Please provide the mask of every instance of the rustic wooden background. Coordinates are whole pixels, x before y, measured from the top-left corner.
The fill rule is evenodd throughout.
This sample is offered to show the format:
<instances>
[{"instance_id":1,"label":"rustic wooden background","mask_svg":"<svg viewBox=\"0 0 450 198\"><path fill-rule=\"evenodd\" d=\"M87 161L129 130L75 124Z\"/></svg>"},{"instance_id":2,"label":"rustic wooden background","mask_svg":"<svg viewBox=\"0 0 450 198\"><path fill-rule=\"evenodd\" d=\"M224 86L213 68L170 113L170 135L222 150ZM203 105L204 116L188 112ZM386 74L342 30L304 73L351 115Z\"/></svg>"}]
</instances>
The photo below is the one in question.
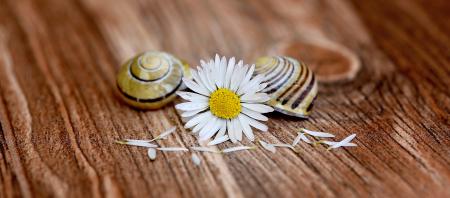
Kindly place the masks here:
<instances>
[{"instance_id":1,"label":"rustic wooden background","mask_svg":"<svg viewBox=\"0 0 450 198\"><path fill-rule=\"evenodd\" d=\"M372 196L377 197L450 197L450 23L449 16L450 4L448 0L419 1L399 0L386 1L336 0L273 0L228 0L224 1L188 0L182 1L110 0L0 0L0 197L30 196L45 197L171 197L175 196L198 197L348 197ZM201 154L202 166L195 166L187 153L163 153L152 163L147 157L145 149L114 144L114 140L122 138L150 138L172 125L180 126L177 133L159 144L166 146L191 146L196 144L195 138L181 127L182 123L172 104L158 111L136 111L121 103L114 95L116 70L127 58L146 50L165 50L183 58L193 65L217 53L228 56L236 56L250 62L263 54L287 54L303 60L315 70L320 80L320 92L311 118L307 120L295 119L276 113L270 114L269 133L257 133L258 138L271 142L292 142L301 127L334 132L339 139L356 132L358 147L341 149L329 152L322 146L300 145L298 154L286 149L280 149L274 154L261 149L223 155ZM229 142L219 148L231 146Z\"/></svg>"}]
</instances>

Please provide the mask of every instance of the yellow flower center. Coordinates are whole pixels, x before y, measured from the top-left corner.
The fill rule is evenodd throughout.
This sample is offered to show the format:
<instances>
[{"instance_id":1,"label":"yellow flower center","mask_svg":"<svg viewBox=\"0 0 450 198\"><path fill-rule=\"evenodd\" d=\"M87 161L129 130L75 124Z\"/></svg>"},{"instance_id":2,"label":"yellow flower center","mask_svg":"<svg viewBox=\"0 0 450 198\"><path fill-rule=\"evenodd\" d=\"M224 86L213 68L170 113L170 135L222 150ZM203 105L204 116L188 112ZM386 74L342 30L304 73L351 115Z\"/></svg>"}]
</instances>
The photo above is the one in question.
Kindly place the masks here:
<instances>
[{"instance_id":1,"label":"yellow flower center","mask_svg":"<svg viewBox=\"0 0 450 198\"><path fill-rule=\"evenodd\" d=\"M230 90L225 88L221 88L211 93L209 101L210 112L211 110L212 114L220 118L227 119L231 119L237 117L241 111L241 105L239 96Z\"/></svg>"}]
</instances>

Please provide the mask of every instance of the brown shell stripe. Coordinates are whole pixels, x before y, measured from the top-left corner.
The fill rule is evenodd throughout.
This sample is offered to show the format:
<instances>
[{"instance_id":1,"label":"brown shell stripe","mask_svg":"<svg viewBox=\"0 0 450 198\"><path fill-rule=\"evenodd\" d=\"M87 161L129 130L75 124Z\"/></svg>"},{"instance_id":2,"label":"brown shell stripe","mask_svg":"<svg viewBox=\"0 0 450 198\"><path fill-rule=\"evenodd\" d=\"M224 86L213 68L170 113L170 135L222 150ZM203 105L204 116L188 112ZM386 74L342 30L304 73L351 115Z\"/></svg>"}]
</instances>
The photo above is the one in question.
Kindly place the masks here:
<instances>
[{"instance_id":1,"label":"brown shell stripe","mask_svg":"<svg viewBox=\"0 0 450 198\"><path fill-rule=\"evenodd\" d=\"M312 76L312 77L307 87L301 94L292 104L291 108L294 109L298 107L298 106L311 91L314 85L315 81L315 76L311 74ZM312 103L311 104L312 106Z\"/></svg>"},{"instance_id":2,"label":"brown shell stripe","mask_svg":"<svg viewBox=\"0 0 450 198\"><path fill-rule=\"evenodd\" d=\"M300 64L301 72L296 82L290 89L285 92L280 96L278 101L282 101L282 105L286 104L296 92L297 91L302 87L306 80L306 76L307 77L309 73L309 69L307 68L302 64Z\"/></svg>"},{"instance_id":3,"label":"brown shell stripe","mask_svg":"<svg viewBox=\"0 0 450 198\"><path fill-rule=\"evenodd\" d=\"M269 84L271 86L275 84L277 84L277 86L273 87L266 91L266 93L271 94L273 93L282 87L283 87L286 82L289 81L289 80L294 73L294 69L295 69L292 63L291 62L286 60L288 65L285 67L287 71L280 72L280 74L271 80ZM281 82L278 81L284 77L286 76L284 75L290 75Z\"/></svg>"}]
</instances>

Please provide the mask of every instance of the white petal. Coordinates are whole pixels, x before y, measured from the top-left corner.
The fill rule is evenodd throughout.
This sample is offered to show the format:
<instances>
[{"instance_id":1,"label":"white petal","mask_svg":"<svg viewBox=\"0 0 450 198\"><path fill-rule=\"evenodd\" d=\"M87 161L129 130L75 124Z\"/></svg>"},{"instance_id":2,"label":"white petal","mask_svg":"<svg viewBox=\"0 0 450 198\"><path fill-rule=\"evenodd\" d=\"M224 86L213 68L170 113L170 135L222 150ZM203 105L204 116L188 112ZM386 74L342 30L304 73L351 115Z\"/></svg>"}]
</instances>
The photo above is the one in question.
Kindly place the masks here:
<instances>
[{"instance_id":1,"label":"white petal","mask_svg":"<svg viewBox=\"0 0 450 198\"><path fill-rule=\"evenodd\" d=\"M183 117L191 117L207 109L207 107L205 107L205 108L197 110L189 111L185 111L180 115Z\"/></svg>"},{"instance_id":2,"label":"white petal","mask_svg":"<svg viewBox=\"0 0 450 198\"><path fill-rule=\"evenodd\" d=\"M243 146L235 146L237 147L233 147L225 149L222 150L222 153L228 153L237 151L246 150L251 150L255 149L255 147Z\"/></svg>"},{"instance_id":3,"label":"white petal","mask_svg":"<svg viewBox=\"0 0 450 198\"><path fill-rule=\"evenodd\" d=\"M208 122L209 120L213 119L214 116L211 114L210 114L205 118L192 129L192 132L195 133L199 132Z\"/></svg>"},{"instance_id":4,"label":"white petal","mask_svg":"<svg viewBox=\"0 0 450 198\"><path fill-rule=\"evenodd\" d=\"M194 164L198 166L200 165L201 161L199 157L194 153L193 153L191 158Z\"/></svg>"},{"instance_id":5,"label":"white petal","mask_svg":"<svg viewBox=\"0 0 450 198\"><path fill-rule=\"evenodd\" d=\"M211 89L209 83L209 82L205 75L205 70L207 70L207 68L205 68L197 67L197 71L192 73L193 78L197 80L196 81L200 86L204 88L204 90L208 93L207 95L208 97L211 92Z\"/></svg>"},{"instance_id":6,"label":"white petal","mask_svg":"<svg viewBox=\"0 0 450 198\"><path fill-rule=\"evenodd\" d=\"M221 87L222 86L222 82L220 77L221 77L222 74L220 72L220 64L221 60L218 54L217 53L215 58L213 72L212 71L214 82L215 80L215 84L217 87Z\"/></svg>"},{"instance_id":7,"label":"white petal","mask_svg":"<svg viewBox=\"0 0 450 198\"><path fill-rule=\"evenodd\" d=\"M300 139L305 142L309 144L310 144L313 142L307 138L304 133L300 133Z\"/></svg>"},{"instance_id":8,"label":"white petal","mask_svg":"<svg viewBox=\"0 0 450 198\"><path fill-rule=\"evenodd\" d=\"M203 69L207 69L209 66L207 62L205 60L201 59L200 62L201 66Z\"/></svg>"},{"instance_id":9,"label":"white petal","mask_svg":"<svg viewBox=\"0 0 450 198\"><path fill-rule=\"evenodd\" d=\"M157 147L157 145L149 143L150 142L136 142L120 141L116 141L116 143L121 144L134 146L145 147L149 148L153 148Z\"/></svg>"},{"instance_id":10,"label":"white petal","mask_svg":"<svg viewBox=\"0 0 450 198\"><path fill-rule=\"evenodd\" d=\"M206 87L201 86L193 81L189 79L185 78L183 78L183 81L186 86L193 91L203 95L208 96L210 92L205 88Z\"/></svg>"},{"instance_id":11,"label":"white petal","mask_svg":"<svg viewBox=\"0 0 450 198\"><path fill-rule=\"evenodd\" d=\"M213 86L210 83L210 81L208 77L208 72L206 67L205 69L201 70L202 69L198 69L198 73L199 77L209 92L211 92L215 90Z\"/></svg>"},{"instance_id":12,"label":"white petal","mask_svg":"<svg viewBox=\"0 0 450 198\"><path fill-rule=\"evenodd\" d=\"M159 149L157 150L164 151L184 151L182 152L190 151L186 148L182 147L161 147L156 149Z\"/></svg>"},{"instance_id":13,"label":"white petal","mask_svg":"<svg viewBox=\"0 0 450 198\"><path fill-rule=\"evenodd\" d=\"M269 95L265 93L252 93L248 94L245 94L240 97L241 101L249 103L263 103L269 101L271 99Z\"/></svg>"},{"instance_id":14,"label":"white petal","mask_svg":"<svg viewBox=\"0 0 450 198\"><path fill-rule=\"evenodd\" d=\"M191 74L194 81L196 83L203 88L206 89L206 87L202 81L201 80L198 74L198 71L193 69L190 69Z\"/></svg>"},{"instance_id":15,"label":"white petal","mask_svg":"<svg viewBox=\"0 0 450 198\"><path fill-rule=\"evenodd\" d=\"M229 87L232 91L236 92L238 87L239 86L241 82L240 80L245 73L243 73L243 62L241 59L238 64L235 66L234 71L231 78L230 87Z\"/></svg>"},{"instance_id":16,"label":"white petal","mask_svg":"<svg viewBox=\"0 0 450 198\"><path fill-rule=\"evenodd\" d=\"M227 68L227 59L224 57L222 57L222 58L219 65L218 81L219 83L218 87L225 87L226 72Z\"/></svg>"},{"instance_id":17,"label":"white petal","mask_svg":"<svg viewBox=\"0 0 450 198\"><path fill-rule=\"evenodd\" d=\"M163 139L170 135L172 133L176 130L176 129L175 125L174 127L172 127L159 135L155 138L154 137L155 141L157 139Z\"/></svg>"},{"instance_id":18,"label":"white petal","mask_svg":"<svg viewBox=\"0 0 450 198\"><path fill-rule=\"evenodd\" d=\"M274 109L272 107L262 104L253 104L245 103L241 103L241 105L251 110L261 113L265 113L272 112Z\"/></svg>"},{"instance_id":19,"label":"white petal","mask_svg":"<svg viewBox=\"0 0 450 198\"><path fill-rule=\"evenodd\" d=\"M188 100L194 102L199 101L203 102L207 102L209 101L209 97L208 97L198 94L190 92L180 91L178 91L177 94L178 95L182 98L186 100Z\"/></svg>"},{"instance_id":20,"label":"white petal","mask_svg":"<svg viewBox=\"0 0 450 198\"><path fill-rule=\"evenodd\" d=\"M254 92L259 89L259 85L263 79L264 77L263 75L259 74L251 80L247 84L242 87L243 88L237 91L238 95L241 95L245 93Z\"/></svg>"},{"instance_id":21,"label":"white petal","mask_svg":"<svg viewBox=\"0 0 450 198\"><path fill-rule=\"evenodd\" d=\"M118 142L128 142L143 143L148 143L154 141L152 140L145 140L131 139L124 139L124 140L117 142L117 143L121 144Z\"/></svg>"},{"instance_id":22,"label":"white petal","mask_svg":"<svg viewBox=\"0 0 450 198\"><path fill-rule=\"evenodd\" d=\"M308 134L315 137L335 137L334 135L329 133L316 131L308 130L304 128L300 129L307 134Z\"/></svg>"},{"instance_id":23,"label":"white petal","mask_svg":"<svg viewBox=\"0 0 450 198\"><path fill-rule=\"evenodd\" d=\"M151 148L149 148L147 152L148 156L151 160L155 160L156 158L156 153L157 155L156 150L157 149Z\"/></svg>"},{"instance_id":24,"label":"white petal","mask_svg":"<svg viewBox=\"0 0 450 198\"><path fill-rule=\"evenodd\" d=\"M269 128L265 125L253 119L246 116L243 116L243 120L244 119L252 126L262 131L266 132L268 129Z\"/></svg>"},{"instance_id":25,"label":"white petal","mask_svg":"<svg viewBox=\"0 0 450 198\"><path fill-rule=\"evenodd\" d=\"M238 92L243 88L244 88L245 85L247 85L253 75L253 73L255 69L255 66L254 63L246 73L245 76L241 82L240 86L239 84Z\"/></svg>"},{"instance_id":26,"label":"white petal","mask_svg":"<svg viewBox=\"0 0 450 198\"><path fill-rule=\"evenodd\" d=\"M356 136L356 134L353 134L345 138L341 141L330 147L329 148L329 149L333 149L338 148L346 144L351 142L351 140L353 140Z\"/></svg>"},{"instance_id":27,"label":"white petal","mask_svg":"<svg viewBox=\"0 0 450 198\"><path fill-rule=\"evenodd\" d=\"M263 121L267 121L268 119L268 118L260 113L257 112L244 107L242 109L242 113L243 113L252 118L258 120Z\"/></svg>"},{"instance_id":28,"label":"white petal","mask_svg":"<svg viewBox=\"0 0 450 198\"><path fill-rule=\"evenodd\" d=\"M268 86L268 83L262 83L258 86L260 87L255 91L258 92L259 92L264 89Z\"/></svg>"},{"instance_id":29,"label":"white petal","mask_svg":"<svg viewBox=\"0 0 450 198\"><path fill-rule=\"evenodd\" d=\"M249 118L246 115L240 114L239 113L238 118L240 123L242 127L243 131L246 136L250 141L254 141L255 138L252 130L250 126L248 121L247 120L252 118ZM246 117L248 118L244 118L245 117Z\"/></svg>"},{"instance_id":30,"label":"white petal","mask_svg":"<svg viewBox=\"0 0 450 198\"><path fill-rule=\"evenodd\" d=\"M226 123L227 125L227 129L228 135L230 139L234 144L235 142L236 144L237 140L234 134L234 130L232 122L229 120L228 119Z\"/></svg>"},{"instance_id":31,"label":"white petal","mask_svg":"<svg viewBox=\"0 0 450 198\"><path fill-rule=\"evenodd\" d=\"M232 75L234 71L235 63L235 59L233 56L228 62L228 64L225 76L225 81L224 88L229 88Z\"/></svg>"},{"instance_id":32,"label":"white petal","mask_svg":"<svg viewBox=\"0 0 450 198\"><path fill-rule=\"evenodd\" d=\"M269 144L265 142L260 140L259 142L263 148L265 148L267 150L272 152L273 153L277 152L276 151L276 148L271 144Z\"/></svg>"},{"instance_id":33,"label":"white petal","mask_svg":"<svg viewBox=\"0 0 450 198\"><path fill-rule=\"evenodd\" d=\"M191 150L203 152L209 152L216 153L220 153L220 152L213 148L205 147L191 147Z\"/></svg>"},{"instance_id":34,"label":"white petal","mask_svg":"<svg viewBox=\"0 0 450 198\"><path fill-rule=\"evenodd\" d=\"M218 139L216 138L221 137L225 135L227 125L226 127L226 120L222 119L220 119L219 118L221 127L218 132L219 133L217 133L215 138Z\"/></svg>"},{"instance_id":35,"label":"white petal","mask_svg":"<svg viewBox=\"0 0 450 198\"><path fill-rule=\"evenodd\" d=\"M221 136L216 138L208 143L207 145L210 146L216 145L224 142L229 140L229 139L228 135L223 135L225 136Z\"/></svg>"},{"instance_id":36,"label":"white petal","mask_svg":"<svg viewBox=\"0 0 450 198\"><path fill-rule=\"evenodd\" d=\"M332 146L340 142L326 141L320 141L320 143L326 144ZM358 146L354 143L350 143L352 142L342 145L344 147L351 147Z\"/></svg>"},{"instance_id":37,"label":"white petal","mask_svg":"<svg viewBox=\"0 0 450 198\"><path fill-rule=\"evenodd\" d=\"M212 116L211 112L208 111L197 115L191 119L186 123L184 127L187 128L191 128L196 125L203 121Z\"/></svg>"},{"instance_id":38,"label":"white petal","mask_svg":"<svg viewBox=\"0 0 450 198\"><path fill-rule=\"evenodd\" d=\"M184 102L186 103L181 103L176 105L175 107L180 110L186 111L190 111L204 109L202 108L208 107L209 104L206 102Z\"/></svg>"},{"instance_id":39,"label":"white petal","mask_svg":"<svg viewBox=\"0 0 450 198\"><path fill-rule=\"evenodd\" d=\"M300 141L301 139L301 135L303 134L299 133L298 134L294 140L292 144L292 146L296 146Z\"/></svg>"},{"instance_id":40,"label":"white petal","mask_svg":"<svg viewBox=\"0 0 450 198\"><path fill-rule=\"evenodd\" d=\"M233 119L232 121L234 128L234 134L236 138L238 141L242 141L242 127L238 119Z\"/></svg>"},{"instance_id":41,"label":"white petal","mask_svg":"<svg viewBox=\"0 0 450 198\"><path fill-rule=\"evenodd\" d=\"M199 134L200 140L201 141L206 140L210 138L220 129L221 125L219 123L218 118L214 118L213 120L209 121L209 123L201 130Z\"/></svg>"},{"instance_id":42,"label":"white petal","mask_svg":"<svg viewBox=\"0 0 450 198\"><path fill-rule=\"evenodd\" d=\"M215 83L215 78L214 73L216 73L216 71L211 71L213 70L209 71L205 73L206 79L208 83L208 84L211 88L212 90L210 91L214 91L218 88L217 87Z\"/></svg>"},{"instance_id":43,"label":"white petal","mask_svg":"<svg viewBox=\"0 0 450 198\"><path fill-rule=\"evenodd\" d=\"M295 148L291 145L289 144L271 144L275 147L285 147L293 149Z\"/></svg>"}]
</instances>

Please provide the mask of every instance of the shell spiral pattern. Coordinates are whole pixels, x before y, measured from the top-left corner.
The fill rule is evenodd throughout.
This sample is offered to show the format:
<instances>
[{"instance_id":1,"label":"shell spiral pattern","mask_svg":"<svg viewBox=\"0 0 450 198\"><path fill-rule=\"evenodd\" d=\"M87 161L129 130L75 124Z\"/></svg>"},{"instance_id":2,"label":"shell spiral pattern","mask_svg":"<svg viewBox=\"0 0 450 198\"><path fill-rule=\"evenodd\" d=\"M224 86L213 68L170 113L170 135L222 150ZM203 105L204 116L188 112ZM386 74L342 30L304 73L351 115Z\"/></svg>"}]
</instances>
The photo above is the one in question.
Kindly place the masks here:
<instances>
[{"instance_id":1,"label":"shell spiral pattern","mask_svg":"<svg viewBox=\"0 0 450 198\"><path fill-rule=\"evenodd\" d=\"M269 94L272 99L266 103L275 108L275 110L288 115L305 118L310 114L313 104L318 92L318 87L317 82L313 73L305 64L289 57L281 56L267 56L258 58L255 65L256 66L255 70L257 74L264 74L265 78L264 80L268 85L262 90Z\"/></svg>"},{"instance_id":2,"label":"shell spiral pattern","mask_svg":"<svg viewBox=\"0 0 450 198\"><path fill-rule=\"evenodd\" d=\"M117 85L120 96L125 102L134 107L141 109L156 109L161 107L174 99L176 95L175 92L183 87L182 80L182 76L190 77L189 66L170 54L164 52L150 51L139 55L129 60L124 64L122 66L117 76Z\"/></svg>"}]
</instances>

